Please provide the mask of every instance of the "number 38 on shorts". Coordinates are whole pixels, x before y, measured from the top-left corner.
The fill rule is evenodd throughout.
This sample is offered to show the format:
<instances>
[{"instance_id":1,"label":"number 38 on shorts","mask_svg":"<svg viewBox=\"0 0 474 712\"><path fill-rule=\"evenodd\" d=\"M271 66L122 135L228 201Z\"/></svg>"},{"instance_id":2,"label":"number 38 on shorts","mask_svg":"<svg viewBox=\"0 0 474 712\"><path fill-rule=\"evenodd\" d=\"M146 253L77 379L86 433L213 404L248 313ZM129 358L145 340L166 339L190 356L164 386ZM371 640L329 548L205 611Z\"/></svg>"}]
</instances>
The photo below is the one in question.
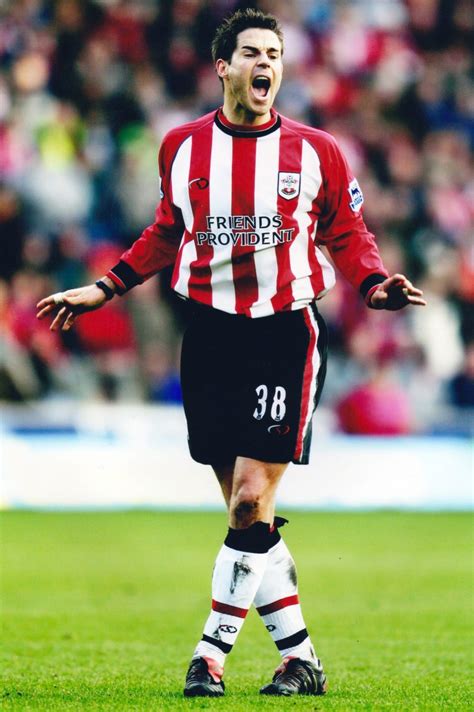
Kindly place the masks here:
<instances>
[{"instance_id":1,"label":"number 38 on shorts","mask_svg":"<svg viewBox=\"0 0 474 712\"><path fill-rule=\"evenodd\" d=\"M278 422L282 421L286 412L286 389L282 386L276 385L273 390L273 394L270 393L271 404L270 407L270 416L273 421ZM255 389L257 397L257 406L253 413L253 417L257 420L262 420L266 415L269 404L269 389L267 385L261 384Z\"/></svg>"}]
</instances>

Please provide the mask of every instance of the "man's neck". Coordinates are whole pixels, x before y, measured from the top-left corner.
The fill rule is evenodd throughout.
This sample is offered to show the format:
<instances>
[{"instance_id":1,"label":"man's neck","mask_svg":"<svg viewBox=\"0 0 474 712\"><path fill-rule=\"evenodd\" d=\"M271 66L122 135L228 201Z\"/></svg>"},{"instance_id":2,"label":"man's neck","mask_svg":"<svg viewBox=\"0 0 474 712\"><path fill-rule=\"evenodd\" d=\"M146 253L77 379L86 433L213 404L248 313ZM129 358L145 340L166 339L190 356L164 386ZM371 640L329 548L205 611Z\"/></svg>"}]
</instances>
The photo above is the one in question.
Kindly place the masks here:
<instances>
[{"instance_id":1,"label":"man's neck","mask_svg":"<svg viewBox=\"0 0 474 712\"><path fill-rule=\"evenodd\" d=\"M258 115L245 109L239 105L237 106L232 106L230 102L225 101L222 109L224 117L232 124L239 126L256 127L261 126L267 123L272 119L272 114L270 110L263 115Z\"/></svg>"},{"instance_id":2,"label":"man's neck","mask_svg":"<svg viewBox=\"0 0 474 712\"><path fill-rule=\"evenodd\" d=\"M229 110L225 103L220 111L220 112L224 122L237 127L237 126L249 128L260 128L266 125L271 125L276 119L276 112L272 110L261 116L246 111L238 112Z\"/></svg>"}]
</instances>

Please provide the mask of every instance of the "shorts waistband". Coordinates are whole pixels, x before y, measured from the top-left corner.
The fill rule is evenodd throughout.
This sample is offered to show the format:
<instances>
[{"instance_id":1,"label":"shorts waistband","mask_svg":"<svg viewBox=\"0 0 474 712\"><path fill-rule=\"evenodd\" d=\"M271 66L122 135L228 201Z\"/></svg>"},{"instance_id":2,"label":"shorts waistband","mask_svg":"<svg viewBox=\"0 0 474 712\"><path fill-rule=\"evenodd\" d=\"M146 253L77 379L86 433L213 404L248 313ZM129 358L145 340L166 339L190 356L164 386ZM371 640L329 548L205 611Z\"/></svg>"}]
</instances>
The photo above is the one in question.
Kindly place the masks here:
<instances>
[{"instance_id":1,"label":"shorts waistband","mask_svg":"<svg viewBox=\"0 0 474 712\"><path fill-rule=\"evenodd\" d=\"M262 325L277 320L285 320L293 318L297 318L297 314L304 311L305 307L295 310L291 310L279 311L269 315L260 317L250 317L245 314L238 314L226 312L207 305L202 304L193 300L185 299L186 307L186 312L189 318L216 322L237 324L242 323L248 324L249 323ZM312 302L309 306L314 313L318 313L316 303Z\"/></svg>"}]
</instances>

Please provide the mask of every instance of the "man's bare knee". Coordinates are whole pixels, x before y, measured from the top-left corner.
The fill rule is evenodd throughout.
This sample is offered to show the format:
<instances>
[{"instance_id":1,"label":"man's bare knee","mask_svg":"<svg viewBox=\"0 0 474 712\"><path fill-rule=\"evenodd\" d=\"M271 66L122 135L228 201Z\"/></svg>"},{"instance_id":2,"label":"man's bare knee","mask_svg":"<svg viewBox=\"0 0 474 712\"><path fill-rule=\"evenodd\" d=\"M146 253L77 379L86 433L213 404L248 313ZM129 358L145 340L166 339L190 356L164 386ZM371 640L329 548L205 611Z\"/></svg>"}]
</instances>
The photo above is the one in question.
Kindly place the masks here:
<instances>
[{"instance_id":1,"label":"man's bare knee","mask_svg":"<svg viewBox=\"0 0 474 712\"><path fill-rule=\"evenodd\" d=\"M238 528L245 528L260 520L261 516L261 512L260 501L258 497L245 496L241 498L237 498L235 502L232 503L231 510L231 514L235 520Z\"/></svg>"},{"instance_id":2,"label":"man's bare knee","mask_svg":"<svg viewBox=\"0 0 474 712\"><path fill-rule=\"evenodd\" d=\"M258 521L270 523L273 518L275 493L278 482L286 468L286 464L271 464L239 457L236 462L233 480L233 487L229 510L230 516L230 526L234 528L246 528Z\"/></svg>"},{"instance_id":3,"label":"man's bare knee","mask_svg":"<svg viewBox=\"0 0 474 712\"><path fill-rule=\"evenodd\" d=\"M265 493L264 488L259 482L246 481L242 482L236 487L231 500L231 515L236 523L237 528L245 528L262 519L262 515L265 503Z\"/></svg>"}]
</instances>

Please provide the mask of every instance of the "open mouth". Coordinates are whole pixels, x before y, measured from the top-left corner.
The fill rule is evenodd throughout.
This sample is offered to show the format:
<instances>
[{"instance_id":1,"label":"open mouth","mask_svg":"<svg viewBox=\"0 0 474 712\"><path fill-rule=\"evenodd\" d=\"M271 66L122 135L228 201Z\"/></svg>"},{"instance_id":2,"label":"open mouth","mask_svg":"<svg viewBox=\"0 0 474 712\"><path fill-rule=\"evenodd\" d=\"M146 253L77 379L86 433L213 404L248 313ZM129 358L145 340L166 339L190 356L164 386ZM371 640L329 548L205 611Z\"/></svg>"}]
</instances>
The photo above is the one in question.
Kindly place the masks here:
<instances>
[{"instance_id":1,"label":"open mouth","mask_svg":"<svg viewBox=\"0 0 474 712\"><path fill-rule=\"evenodd\" d=\"M269 78L265 76L256 76L252 82L252 87L256 96L260 98L266 98L268 93L270 89L271 83Z\"/></svg>"}]
</instances>

